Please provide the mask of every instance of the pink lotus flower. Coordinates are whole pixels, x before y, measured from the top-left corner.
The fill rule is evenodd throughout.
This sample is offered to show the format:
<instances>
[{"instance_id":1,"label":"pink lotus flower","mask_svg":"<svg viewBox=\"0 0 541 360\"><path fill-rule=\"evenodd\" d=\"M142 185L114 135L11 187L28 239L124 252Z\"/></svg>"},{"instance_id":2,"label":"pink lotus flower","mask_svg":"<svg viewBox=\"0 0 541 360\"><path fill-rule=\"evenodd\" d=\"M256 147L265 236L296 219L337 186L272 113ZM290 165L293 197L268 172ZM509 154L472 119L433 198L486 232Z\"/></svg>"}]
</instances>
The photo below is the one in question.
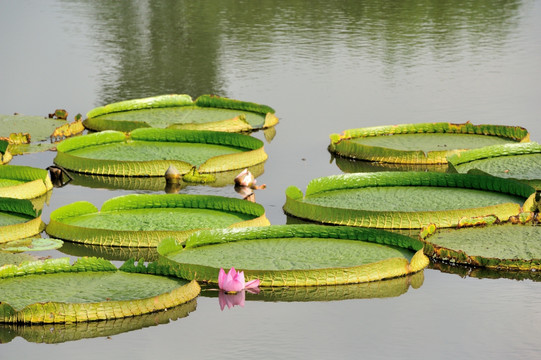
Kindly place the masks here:
<instances>
[{"instance_id":1,"label":"pink lotus flower","mask_svg":"<svg viewBox=\"0 0 541 360\"><path fill-rule=\"evenodd\" d=\"M247 282L245 282L244 273L243 271L237 272L233 266L227 274L223 268L220 269L218 279L218 284L219 288L223 290L227 293L235 293L241 291L245 289L258 289L260 281L257 279Z\"/></svg>"}]
</instances>

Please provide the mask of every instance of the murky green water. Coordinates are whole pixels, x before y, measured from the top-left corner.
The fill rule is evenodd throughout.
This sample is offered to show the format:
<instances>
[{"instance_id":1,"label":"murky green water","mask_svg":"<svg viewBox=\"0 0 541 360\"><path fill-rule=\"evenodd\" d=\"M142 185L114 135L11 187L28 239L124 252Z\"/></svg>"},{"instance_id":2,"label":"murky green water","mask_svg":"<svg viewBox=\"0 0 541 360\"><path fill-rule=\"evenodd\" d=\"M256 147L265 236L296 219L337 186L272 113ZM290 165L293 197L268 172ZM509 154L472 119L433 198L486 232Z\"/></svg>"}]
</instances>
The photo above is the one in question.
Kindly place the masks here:
<instances>
[{"instance_id":1,"label":"murky green water","mask_svg":"<svg viewBox=\"0 0 541 360\"><path fill-rule=\"evenodd\" d=\"M269 156L258 182L268 186L255 194L273 225L287 222L282 210L287 185L305 186L312 178L342 173L328 154L329 134L357 127L419 122L466 122L526 126L534 141L540 141L541 85L541 0L415 1L304 1L292 0L228 1L117 1L7 0L0 3L0 114L44 115L63 107L73 116L109 102L169 93L187 93L194 97L209 93L266 104L275 108L280 121L273 141L264 145ZM199 296L196 310L177 320L112 336L78 340L54 346L39 345L17 336L0 348L3 359L28 358L55 359L213 358L314 359L376 358L380 359L459 358L521 359L541 357L541 283L530 280L511 280L509 274L469 273L484 279L426 269L423 284L395 297L311 302L259 301L252 296L244 305L221 311L216 297ZM111 197L142 191L110 190L71 185L54 189L49 206L42 213L46 223L52 210L74 201L87 200L98 206ZM54 152L17 157L11 162L45 168L53 163ZM232 187L219 188L200 186L182 189L183 193L212 194L239 197ZM50 252L54 258L65 254ZM0 326L0 333L11 332ZM261 132L254 135L265 141Z\"/></svg>"}]
</instances>

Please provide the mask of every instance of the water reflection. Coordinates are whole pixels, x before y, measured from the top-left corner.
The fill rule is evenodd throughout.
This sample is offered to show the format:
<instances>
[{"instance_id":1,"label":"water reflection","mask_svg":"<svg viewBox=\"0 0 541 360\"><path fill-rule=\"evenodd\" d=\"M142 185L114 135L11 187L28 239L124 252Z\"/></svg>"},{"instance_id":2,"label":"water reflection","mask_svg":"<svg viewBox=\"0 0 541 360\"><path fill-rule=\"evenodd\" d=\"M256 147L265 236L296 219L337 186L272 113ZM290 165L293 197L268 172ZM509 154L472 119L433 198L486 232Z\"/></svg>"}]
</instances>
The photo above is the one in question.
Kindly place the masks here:
<instances>
[{"instance_id":1,"label":"water reflection","mask_svg":"<svg viewBox=\"0 0 541 360\"><path fill-rule=\"evenodd\" d=\"M360 57L370 66L380 67L386 77L393 78L395 73L415 67L422 61L445 63L462 61L465 51L473 53L479 65L485 62L484 54L476 49L489 45L497 51L508 41L511 31L517 27L521 0L491 0L443 2L436 0L389 2L371 1L330 1L314 3L307 7L305 1L244 1L226 2L215 0L196 2L166 0L158 2L147 0L127 2L102 2L97 7L93 1L79 0L78 3L92 23L91 36L95 44L94 55L100 66L99 104L168 93L188 93L195 97L208 93L223 94L229 71L247 69L246 76L255 76L250 64L256 59L258 67L281 66L280 58L290 63L317 62L323 69L336 61L341 53ZM64 7L72 9L74 1L63 1Z\"/></svg>"},{"instance_id":2,"label":"water reflection","mask_svg":"<svg viewBox=\"0 0 541 360\"><path fill-rule=\"evenodd\" d=\"M391 279L356 284L340 285L318 286L292 287L286 287L282 288L276 287L261 287L259 294L253 294L247 291L244 296L241 295L237 298L231 298L229 303L224 299L220 304L234 306L244 304L244 300L249 301L292 302L321 301L336 301L350 299L361 299L380 298L397 297L406 293L410 287L417 289L421 287L424 281L424 272L421 271L414 274ZM208 285L202 285L201 295L205 297L219 297L219 291Z\"/></svg>"},{"instance_id":3,"label":"water reflection","mask_svg":"<svg viewBox=\"0 0 541 360\"><path fill-rule=\"evenodd\" d=\"M441 271L445 273L454 274L464 278L469 277L481 279L508 279L521 281L524 280L531 280L537 282L541 281L541 271L523 271L501 270L496 270L483 267L475 267L463 265L457 265L436 261L429 264L428 268Z\"/></svg>"}]
</instances>

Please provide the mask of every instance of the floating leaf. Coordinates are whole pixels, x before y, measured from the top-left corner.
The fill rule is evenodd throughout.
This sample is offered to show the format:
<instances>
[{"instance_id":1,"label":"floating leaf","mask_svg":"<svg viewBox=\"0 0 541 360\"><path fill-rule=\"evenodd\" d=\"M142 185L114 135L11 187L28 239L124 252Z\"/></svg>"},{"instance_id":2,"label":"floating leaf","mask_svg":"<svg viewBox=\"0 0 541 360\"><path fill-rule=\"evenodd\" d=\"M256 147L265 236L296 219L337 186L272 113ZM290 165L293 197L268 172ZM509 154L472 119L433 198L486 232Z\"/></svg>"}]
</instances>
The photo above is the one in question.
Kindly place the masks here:
<instances>
[{"instance_id":1,"label":"floating leaf","mask_svg":"<svg viewBox=\"0 0 541 360\"><path fill-rule=\"evenodd\" d=\"M128 132L140 128L148 127L163 128L169 127L179 129L224 131L231 132L241 132L273 126L279 121L274 115L274 110L268 106L209 95L203 95L194 102L189 95L162 95L153 97L123 101L96 108L88 112L84 125L88 128L96 131L113 130Z\"/></svg>"},{"instance_id":2,"label":"floating leaf","mask_svg":"<svg viewBox=\"0 0 541 360\"><path fill-rule=\"evenodd\" d=\"M46 229L47 233L56 238L88 244L112 246L154 247L165 237L169 236L182 241L191 233L199 229L222 227L235 227L265 225L269 225L264 209L261 205L237 199L218 196L170 194L156 195L140 194L122 196L110 199L103 204L101 211L89 202L83 201L76 202L57 209L50 214L51 219Z\"/></svg>"},{"instance_id":3,"label":"floating leaf","mask_svg":"<svg viewBox=\"0 0 541 360\"><path fill-rule=\"evenodd\" d=\"M335 134L331 135L331 143L328 150L339 156L379 162L409 164L446 164L448 156L468 149L512 142L529 142L529 135L526 129L520 127L492 125L474 125L468 122L463 124L439 123L407 124L401 125L372 127L346 130L342 135Z\"/></svg>"},{"instance_id":4,"label":"floating leaf","mask_svg":"<svg viewBox=\"0 0 541 360\"><path fill-rule=\"evenodd\" d=\"M402 276L422 270L429 263L422 251L422 243L418 240L381 230L373 229L342 227L330 227L318 225L277 225L275 226L238 229L234 230L222 229L202 231L192 234L186 242L185 247L172 239L166 239L159 244L158 251L164 258L166 263L177 270L176 275L184 278L217 283L219 269L235 267L238 271L244 271L246 280L259 279L261 287L274 286L299 286L332 285L367 282Z\"/></svg>"},{"instance_id":5,"label":"floating leaf","mask_svg":"<svg viewBox=\"0 0 541 360\"><path fill-rule=\"evenodd\" d=\"M525 143L523 144L512 144L492 146L472 150L451 156L448 158L450 166L454 171L462 173L473 172L480 172L504 178L508 178L518 180L529 184L539 190L541 190L541 145L537 143Z\"/></svg>"},{"instance_id":6,"label":"floating leaf","mask_svg":"<svg viewBox=\"0 0 541 360\"><path fill-rule=\"evenodd\" d=\"M506 221L512 216L519 215L524 205L524 211L531 211L535 207L532 187L514 181L487 176L464 174L453 174L418 172L381 172L340 175L314 179L309 183L305 196L296 186L290 186L286 191L286 202L283 209L289 215L313 221L331 224L400 229L421 228L433 223L440 227L457 227L470 223L493 221ZM493 216L492 220L486 219L488 215Z\"/></svg>"},{"instance_id":7,"label":"floating leaf","mask_svg":"<svg viewBox=\"0 0 541 360\"><path fill-rule=\"evenodd\" d=\"M541 226L534 226L530 223L521 225L522 224L503 224L479 227L479 226L460 229L445 229L437 230L432 234L425 236L425 251L428 255L440 260L461 264L500 269L524 270L541 269L541 244L539 240L541 236Z\"/></svg>"},{"instance_id":8,"label":"floating leaf","mask_svg":"<svg viewBox=\"0 0 541 360\"><path fill-rule=\"evenodd\" d=\"M113 261L126 261L130 259L143 259L150 262L157 261L159 256L155 247L135 247L113 246L105 246L86 244L75 242L65 241L59 251L67 255L81 257L86 256L102 258Z\"/></svg>"},{"instance_id":9,"label":"floating leaf","mask_svg":"<svg viewBox=\"0 0 541 360\"><path fill-rule=\"evenodd\" d=\"M199 294L200 288L196 282L189 283L184 280L143 274L133 274L118 270L109 262L103 259L91 258L81 258L71 266L68 258L25 263L20 266L8 265L0 268L0 287L4 290L0 296L0 322L11 323L68 323L110 319L134 316L170 308L193 299Z\"/></svg>"},{"instance_id":10,"label":"floating leaf","mask_svg":"<svg viewBox=\"0 0 541 360\"><path fill-rule=\"evenodd\" d=\"M65 140L57 146L58 153L54 161L58 165L73 171L90 174L124 176L163 176L170 166L177 168L181 174L186 174L196 166L199 173L213 173L233 170L256 165L264 162L267 158L262 141L246 135L207 131L176 130L166 129L136 129L129 135L114 131L106 131Z\"/></svg>"},{"instance_id":11,"label":"floating leaf","mask_svg":"<svg viewBox=\"0 0 541 360\"><path fill-rule=\"evenodd\" d=\"M34 256L27 254L16 254L8 252L2 251L0 249L0 268L5 265L19 265L24 262L33 261L38 260Z\"/></svg>"}]
</instances>

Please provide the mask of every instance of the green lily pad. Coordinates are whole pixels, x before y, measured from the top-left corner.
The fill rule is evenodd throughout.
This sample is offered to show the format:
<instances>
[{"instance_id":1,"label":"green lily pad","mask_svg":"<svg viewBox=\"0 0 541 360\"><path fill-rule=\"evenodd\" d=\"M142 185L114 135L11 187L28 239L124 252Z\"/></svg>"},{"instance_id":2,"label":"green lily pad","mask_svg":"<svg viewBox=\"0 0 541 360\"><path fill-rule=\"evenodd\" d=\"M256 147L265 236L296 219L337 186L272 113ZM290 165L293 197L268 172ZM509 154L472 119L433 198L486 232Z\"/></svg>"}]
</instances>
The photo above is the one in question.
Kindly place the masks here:
<instances>
[{"instance_id":1,"label":"green lily pad","mask_svg":"<svg viewBox=\"0 0 541 360\"><path fill-rule=\"evenodd\" d=\"M87 118L84 122L85 127L95 131L114 130L127 132L146 127L236 132L249 131L274 126L278 121L272 108L262 105L209 95L202 95L194 102L189 95L162 95L148 98L123 101L96 108L87 113Z\"/></svg>"},{"instance_id":2,"label":"green lily pad","mask_svg":"<svg viewBox=\"0 0 541 360\"><path fill-rule=\"evenodd\" d=\"M181 279L131 273L118 269L105 259L89 258L81 258L71 266L68 258L41 261L25 263L19 266L7 265L0 268L0 287L4 290L0 296L0 322L9 323L68 323L119 318L138 315L166 309L186 302L193 299L199 294L200 288L196 282L188 282Z\"/></svg>"},{"instance_id":3,"label":"green lily pad","mask_svg":"<svg viewBox=\"0 0 541 360\"><path fill-rule=\"evenodd\" d=\"M170 308L166 311L130 317L99 321L72 323L40 324L0 324L0 343L7 343L17 337L23 337L27 342L38 343L54 344L93 338L104 337L108 337L123 333L168 323L175 320L186 317L192 312L196 310L196 299L180 305Z\"/></svg>"},{"instance_id":4,"label":"green lily pad","mask_svg":"<svg viewBox=\"0 0 541 360\"><path fill-rule=\"evenodd\" d=\"M470 149L498 144L529 141L529 135L526 129L520 127L491 125L474 125L468 122L463 124L439 123L408 124L402 125L372 127L346 130L342 135L335 134L331 135L331 143L328 150L339 156L364 160L388 163L415 164L447 164L447 156Z\"/></svg>"},{"instance_id":5,"label":"green lily pad","mask_svg":"<svg viewBox=\"0 0 541 360\"><path fill-rule=\"evenodd\" d=\"M0 197L5 197L23 199L29 199L36 198L45 194L53 188L48 172L45 170L26 166L6 165L0 167Z\"/></svg>"},{"instance_id":6,"label":"green lily pad","mask_svg":"<svg viewBox=\"0 0 541 360\"><path fill-rule=\"evenodd\" d=\"M267 158L262 141L246 135L207 131L160 129L137 129L128 135L114 131L108 131L67 139L60 143L57 148L58 152L54 162L58 165L72 171L89 174L124 176L164 176L169 166L173 166L182 174L193 172L195 168L202 174L223 172L253 166L264 162Z\"/></svg>"},{"instance_id":7,"label":"green lily pad","mask_svg":"<svg viewBox=\"0 0 541 360\"><path fill-rule=\"evenodd\" d=\"M526 143L522 144L511 144L486 147L479 149L472 150L451 156L448 158L450 166L453 170L460 173L475 172L480 172L500 177L513 179L524 182L532 186L538 190L541 190L541 145L537 143Z\"/></svg>"},{"instance_id":8,"label":"green lily pad","mask_svg":"<svg viewBox=\"0 0 541 360\"><path fill-rule=\"evenodd\" d=\"M440 260L488 268L522 270L541 269L541 245L539 241L541 237L541 226L535 226L530 223L524 224L514 224L508 223L481 227L476 226L460 229L441 229L425 236L425 251L428 255Z\"/></svg>"},{"instance_id":9,"label":"green lily pad","mask_svg":"<svg viewBox=\"0 0 541 360\"><path fill-rule=\"evenodd\" d=\"M202 231L192 234L184 245L177 242L173 239L166 239L159 244L158 251L164 258L165 263L177 270L176 275L188 279L217 283L219 268L229 269L233 267L244 272L247 281L258 277L261 287L274 286L299 286L332 285L358 283L397 277L420 271L428 265L428 260L422 252L422 243L418 240L381 230L344 227L331 227L316 225L278 225L274 226L239 229L232 230L224 229Z\"/></svg>"},{"instance_id":10,"label":"green lily pad","mask_svg":"<svg viewBox=\"0 0 541 360\"><path fill-rule=\"evenodd\" d=\"M490 176L417 172L378 172L341 175L315 179L309 183L305 196L296 186L290 186L286 191L286 202L283 210L289 215L317 222L332 224L395 229L422 228L430 224L435 224L439 227L454 227L474 223L488 223L498 221L506 221L512 216L516 216L523 211L530 211L535 208L534 199L535 189L525 184Z\"/></svg>"},{"instance_id":11,"label":"green lily pad","mask_svg":"<svg viewBox=\"0 0 541 360\"><path fill-rule=\"evenodd\" d=\"M169 194L157 195L141 194L116 197L105 202L100 211L89 202L79 201L55 210L50 215L51 219L45 231L51 236L65 240L88 244L112 246L154 247L165 237L170 236L183 241L190 233L199 229L268 225L264 209L261 205L238 199L216 196Z\"/></svg>"},{"instance_id":12,"label":"green lily pad","mask_svg":"<svg viewBox=\"0 0 541 360\"><path fill-rule=\"evenodd\" d=\"M27 238L38 234L44 229L44 225L41 219L41 210L37 210L31 200L23 199L17 199L0 197L0 243L4 243L9 241Z\"/></svg>"}]
</instances>

